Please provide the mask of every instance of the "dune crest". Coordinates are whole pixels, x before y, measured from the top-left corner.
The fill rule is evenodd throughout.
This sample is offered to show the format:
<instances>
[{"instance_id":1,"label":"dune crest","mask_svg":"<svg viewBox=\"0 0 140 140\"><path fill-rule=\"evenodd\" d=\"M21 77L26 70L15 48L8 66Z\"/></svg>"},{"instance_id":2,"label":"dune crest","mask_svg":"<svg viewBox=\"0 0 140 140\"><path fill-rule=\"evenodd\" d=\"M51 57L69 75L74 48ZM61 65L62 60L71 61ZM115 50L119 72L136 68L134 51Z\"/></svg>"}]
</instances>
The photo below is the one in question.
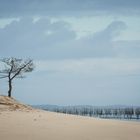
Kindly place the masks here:
<instances>
[{"instance_id":1,"label":"dune crest","mask_svg":"<svg viewBox=\"0 0 140 140\"><path fill-rule=\"evenodd\" d=\"M13 98L11 98L7 96L0 96L0 111L13 111L17 110L24 111L28 111L33 110L33 108L27 105L25 105L19 102Z\"/></svg>"}]
</instances>

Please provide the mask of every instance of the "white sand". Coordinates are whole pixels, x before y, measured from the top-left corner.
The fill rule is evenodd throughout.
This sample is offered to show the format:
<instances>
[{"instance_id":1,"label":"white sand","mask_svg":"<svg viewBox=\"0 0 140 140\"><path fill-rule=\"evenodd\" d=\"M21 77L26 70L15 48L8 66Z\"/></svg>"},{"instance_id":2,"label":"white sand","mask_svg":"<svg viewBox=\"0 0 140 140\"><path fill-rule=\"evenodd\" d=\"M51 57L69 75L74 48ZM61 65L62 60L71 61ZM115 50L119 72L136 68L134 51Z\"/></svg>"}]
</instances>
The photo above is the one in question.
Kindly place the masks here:
<instances>
[{"instance_id":1,"label":"white sand","mask_svg":"<svg viewBox=\"0 0 140 140\"><path fill-rule=\"evenodd\" d=\"M140 123L138 122L130 122L126 121L110 120L98 119L86 117L70 115L55 113L44 111L30 109L32 110L18 110L10 111L6 109L5 111L1 110L0 113L0 140L140 140Z\"/></svg>"}]
</instances>

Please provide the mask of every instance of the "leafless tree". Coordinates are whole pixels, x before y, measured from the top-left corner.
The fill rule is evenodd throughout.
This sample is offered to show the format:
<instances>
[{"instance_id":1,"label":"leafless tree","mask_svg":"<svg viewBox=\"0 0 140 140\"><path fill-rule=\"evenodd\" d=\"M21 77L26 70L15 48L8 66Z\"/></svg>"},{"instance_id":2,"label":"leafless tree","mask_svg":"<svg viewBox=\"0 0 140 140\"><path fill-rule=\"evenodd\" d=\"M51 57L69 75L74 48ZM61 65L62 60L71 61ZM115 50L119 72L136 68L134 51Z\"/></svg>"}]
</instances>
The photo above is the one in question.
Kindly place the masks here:
<instances>
[{"instance_id":1,"label":"leafless tree","mask_svg":"<svg viewBox=\"0 0 140 140\"><path fill-rule=\"evenodd\" d=\"M140 113L140 107L135 109L135 114L137 118L138 119L139 119Z\"/></svg>"},{"instance_id":2,"label":"leafless tree","mask_svg":"<svg viewBox=\"0 0 140 140\"><path fill-rule=\"evenodd\" d=\"M21 59L13 58L4 58L0 60L3 64L2 66L2 70L0 70L0 79L5 78L9 79L8 80L8 88L9 86L8 92L8 96L11 97L12 87L12 83L15 78L22 78L26 77L24 75L24 73L31 72L34 70L34 65L32 60L30 59L25 60Z\"/></svg>"}]
</instances>

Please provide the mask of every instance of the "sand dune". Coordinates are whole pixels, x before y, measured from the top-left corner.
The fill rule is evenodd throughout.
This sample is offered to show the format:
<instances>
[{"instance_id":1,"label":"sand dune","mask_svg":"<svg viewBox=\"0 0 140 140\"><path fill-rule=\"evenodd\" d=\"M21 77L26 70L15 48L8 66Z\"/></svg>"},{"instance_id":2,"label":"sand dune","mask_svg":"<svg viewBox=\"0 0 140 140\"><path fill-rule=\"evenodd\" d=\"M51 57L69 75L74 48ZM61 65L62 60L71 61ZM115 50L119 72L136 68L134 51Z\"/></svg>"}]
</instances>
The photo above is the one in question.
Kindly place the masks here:
<instances>
[{"instance_id":1,"label":"sand dune","mask_svg":"<svg viewBox=\"0 0 140 140\"><path fill-rule=\"evenodd\" d=\"M19 102L13 98L10 98L6 96L0 96L0 111L13 111L17 110L26 111L31 111L33 108L27 105L25 105Z\"/></svg>"},{"instance_id":2,"label":"sand dune","mask_svg":"<svg viewBox=\"0 0 140 140\"><path fill-rule=\"evenodd\" d=\"M138 122L133 122L113 120L108 120L93 118L78 116L62 114L50 112L39 110L33 109L30 107L19 103L13 99L9 99L8 97L0 96L0 140L140 140L140 123ZM17 106L19 107L14 107Z\"/></svg>"}]
</instances>

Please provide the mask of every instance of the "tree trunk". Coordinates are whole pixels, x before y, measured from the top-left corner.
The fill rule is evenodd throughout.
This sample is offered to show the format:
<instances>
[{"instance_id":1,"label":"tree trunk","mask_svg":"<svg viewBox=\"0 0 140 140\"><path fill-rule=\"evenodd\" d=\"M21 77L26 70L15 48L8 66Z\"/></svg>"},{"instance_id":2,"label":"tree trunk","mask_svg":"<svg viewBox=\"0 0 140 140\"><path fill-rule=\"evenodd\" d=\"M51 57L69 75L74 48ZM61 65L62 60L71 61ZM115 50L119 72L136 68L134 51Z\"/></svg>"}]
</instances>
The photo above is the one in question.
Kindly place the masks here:
<instances>
[{"instance_id":1,"label":"tree trunk","mask_svg":"<svg viewBox=\"0 0 140 140\"><path fill-rule=\"evenodd\" d=\"M9 82L9 85L8 96L11 97L12 87L12 80L7 81Z\"/></svg>"}]
</instances>

